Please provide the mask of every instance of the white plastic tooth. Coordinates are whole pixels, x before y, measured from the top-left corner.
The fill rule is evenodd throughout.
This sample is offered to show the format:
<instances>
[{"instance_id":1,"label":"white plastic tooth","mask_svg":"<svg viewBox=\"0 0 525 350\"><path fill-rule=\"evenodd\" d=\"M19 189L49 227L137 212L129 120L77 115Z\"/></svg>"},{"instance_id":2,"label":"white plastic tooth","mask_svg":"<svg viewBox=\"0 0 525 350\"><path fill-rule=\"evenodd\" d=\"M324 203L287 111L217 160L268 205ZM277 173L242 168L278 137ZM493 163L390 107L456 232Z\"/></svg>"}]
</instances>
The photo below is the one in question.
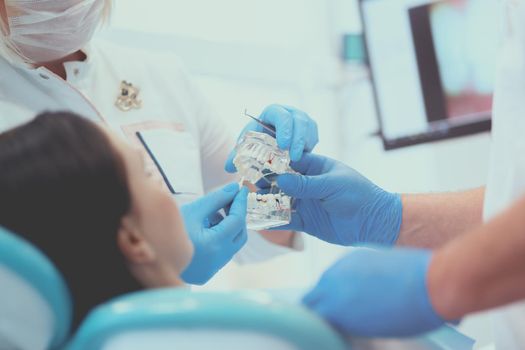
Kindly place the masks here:
<instances>
[{"instance_id":1,"label":"white plastic tooth","mask_svg":"<svg viewBox=\"0 0 525 350\"><path fill-rule=\"evenodd\" d=\"M261 159L262 163L266 164L265 165L265 168L269 168L270 167L268 162L269 158L268 157L268 152L263 152L265 153L261 154Z\"/></svg>"},{"instance_id":2,"label":"white plastic tooth","mask_svg":"<svg viewBox=\"0 0 525 350\"><path fill-rule=\"evenodd\" d=\"M256 156L260 153L262 146L258 144L254 144L252 148L252 153L253 151L252 156L254 157L258 157Z\"/></svg>"},{"instance_id":3,"label":"white plastic tooth","mask_svg":"<svg viewBox=\"0 0 525 350\"><path fill-rule=\"evenodd\" d=\"M265 161L265 150L262 148L260 148L257 153L256 156L257 161L264 163Z\"/></svg>"},{"instance_id":4,"label":"white plastic tooth","mask_svg":"<svg viewBox=\"0 0 525 350\"><path fill-rule=\"evenodd\" d=\"M256 198L255 193L249 193L248 196L248 200L247 207L252 210L256 209L257 207L257 202Z\"/></svg>"}]
</instances>

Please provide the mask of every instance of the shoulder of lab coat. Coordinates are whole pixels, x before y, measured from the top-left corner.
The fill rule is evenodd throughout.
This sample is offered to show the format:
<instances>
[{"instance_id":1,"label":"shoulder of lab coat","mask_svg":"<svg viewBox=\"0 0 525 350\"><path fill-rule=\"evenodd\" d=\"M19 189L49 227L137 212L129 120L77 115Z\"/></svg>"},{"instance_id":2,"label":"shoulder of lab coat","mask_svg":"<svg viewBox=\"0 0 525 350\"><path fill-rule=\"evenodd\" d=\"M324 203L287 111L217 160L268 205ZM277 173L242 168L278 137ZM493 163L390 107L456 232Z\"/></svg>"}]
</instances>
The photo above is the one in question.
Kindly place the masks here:
<instances>
[{"instance_id":1,"label":"shoulder of lab coat","mask_svg":"<svg viewBox=\"0 0 525 350\"><path fill-rule=\"evenodd\" d=\"M126 66L126 71L140 75L137 80L146 79L152 81L157 93L169 96L177 96L179 101L183 102L188 124L198 141L200 149L204 191L208 192L217 187L232 181L237 181L236 175L224 172L224 164L230 151L235 146L235 138L222 119L214 110L198 86L194 83L188 70L180 58L174 53L146 51L127 47L108 42L104 40L95 40L91 46L96 51L97 59L107 66L112 66L119 70L117 62L122 61L124 66L133 65L132 71Z\"/></svg>"}]
</instances>

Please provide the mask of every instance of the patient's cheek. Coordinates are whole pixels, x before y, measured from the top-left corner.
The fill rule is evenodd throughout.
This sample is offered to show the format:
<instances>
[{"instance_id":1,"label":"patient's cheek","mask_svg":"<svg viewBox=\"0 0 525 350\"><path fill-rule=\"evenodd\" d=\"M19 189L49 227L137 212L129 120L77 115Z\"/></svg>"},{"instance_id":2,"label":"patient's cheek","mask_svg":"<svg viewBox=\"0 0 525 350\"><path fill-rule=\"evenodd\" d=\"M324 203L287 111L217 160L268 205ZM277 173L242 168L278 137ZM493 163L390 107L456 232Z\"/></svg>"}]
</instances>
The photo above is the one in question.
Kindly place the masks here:
<instances>
[{"instance_id":1,"label":"patient's cheek","mask_svg":"<svg viewBox=\"0 0 525 350\"><path fill-rule=\"evenodd\" d=\"M171 194L166 192L161 188L157 188L152 193L153 199L147 203L146 202L148 215L158 229L162 229L166 235L174 231L178 231L178 226L184 224L175 200Z\"/></svg>"}]
</instances>

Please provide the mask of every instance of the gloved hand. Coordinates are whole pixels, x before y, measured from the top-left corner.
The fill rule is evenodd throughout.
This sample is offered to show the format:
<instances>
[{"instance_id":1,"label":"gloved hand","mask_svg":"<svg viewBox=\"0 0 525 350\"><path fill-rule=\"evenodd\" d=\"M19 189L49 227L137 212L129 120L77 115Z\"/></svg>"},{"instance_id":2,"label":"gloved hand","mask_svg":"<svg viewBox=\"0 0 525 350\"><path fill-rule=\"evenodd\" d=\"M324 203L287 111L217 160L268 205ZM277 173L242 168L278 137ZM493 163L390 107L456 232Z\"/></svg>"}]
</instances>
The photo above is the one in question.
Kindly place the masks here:
<instances>
[{"instance_id":1,"label":"gloved hand","mask_svg":"<svg viewBox=\"0 0 525 350\"><path fill-rule=\"evenodd\" d=\"M182 274L183 280L188 283L201 285L205 283L228 262L243 246L247 240L246 213L248 188L244 187L239 191L239 184L232 183L195 201L181 207L181 213L184 219L185 227L194 246L194 255L189 265ZM227 216L223 218L217 213L222 209L232 203Z\"/></svg>"},{"instance_id":2,"label":"gloved hand","mask_svg":"<svg viewBox=\"0 0 525 350\"><path fill-rule=\"evenodd\" d=\"M382 251L362 248L353 251L338 261L325 272L315 288L303 298L303 303L345 334L357 336L374 337L397 337L410 336L429 331L445 323L434 310L427 291L427 273L431 255L430 251L395 249Z\"/></svg>"},{"instance_id":3,"label":"gloved hand","mask_svg":"<svg viewBox=\"0 0 525 350\"><path fill-rule=\"evenodd\" d=\"M318 142L318 130L316 122L304 112L292 107L274 104L266 107L259 117L261 121L275 126L277 145L283 150L289 150L291 160L295 161L299 160L304 152L311 152ZM240 134L239 139L248 131L255 131L268 133L268 131L255 121L250 121ZM233 162L236 153L233 149L230 153L225 165L225 170L231 173L237 172Z\"/></svg>"},{"instance_id":4,"label":"gloved hand","mask_svg":"<svg viewBox=\"0 0 525 350\"><path fill-rule=\"evenodd\" d=\"M277 184L285 193L295 198L294 206L296 210L292 214L292 219L290 224L274 228L282 230L287 229L306 232L328 242L343 245L350 245L356 243L394 244L397 239L402 221L402 206L400 196L383 190L353 169L341 163L326 157L306 153L300 161L292 164L292 168L303 175L284 174L277 177Z\"/></svg>"}]
</instances>

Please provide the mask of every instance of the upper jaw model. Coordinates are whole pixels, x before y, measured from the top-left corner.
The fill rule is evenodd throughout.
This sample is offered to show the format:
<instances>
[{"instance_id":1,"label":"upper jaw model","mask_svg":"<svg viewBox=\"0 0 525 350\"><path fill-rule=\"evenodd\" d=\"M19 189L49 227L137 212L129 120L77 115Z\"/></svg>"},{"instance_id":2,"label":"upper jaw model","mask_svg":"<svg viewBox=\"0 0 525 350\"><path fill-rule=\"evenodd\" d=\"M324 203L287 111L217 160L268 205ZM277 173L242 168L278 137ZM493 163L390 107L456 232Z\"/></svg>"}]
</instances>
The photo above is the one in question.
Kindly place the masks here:
<instances>
[{"instance_id":1,"label":"upper jaw model","mask_svg":"<svg viewBox=\"0 0 525 350\"><path fill-rule=\"evenodd\" d=\"M290 161L289 152L281 150L277 145L276 139L267 134L253 131L249 131L240 139L236 147L236 156L233 162L241 176L247 181L253 184L257 183L260 179L269 174L282 174L288 172L293 172L289 165Z\"/></svg>"},{"instance_id":2,"label":"upper jaw model","mask_svg":"<svg viewBox=\"0 0 525 350\"><path fill-rule=\"evenodd\" d=\"M275 139L271 136L267 134L253 131L249 131L240 139L236 147L236 155L233 162L242 178L247 181L255 185L261 179L268 181L271 185L269 194L264 194L250 193L248 197L247 220L248 229L259 230L285 225L289 223L291 219L291 206L292 198L286 195L277 187L276 183L269 180L269 176L277 174L290 173L295 172L289 167L290 159L288 151L284 151L279 148Z\"/></svg>"}]
</instances>

